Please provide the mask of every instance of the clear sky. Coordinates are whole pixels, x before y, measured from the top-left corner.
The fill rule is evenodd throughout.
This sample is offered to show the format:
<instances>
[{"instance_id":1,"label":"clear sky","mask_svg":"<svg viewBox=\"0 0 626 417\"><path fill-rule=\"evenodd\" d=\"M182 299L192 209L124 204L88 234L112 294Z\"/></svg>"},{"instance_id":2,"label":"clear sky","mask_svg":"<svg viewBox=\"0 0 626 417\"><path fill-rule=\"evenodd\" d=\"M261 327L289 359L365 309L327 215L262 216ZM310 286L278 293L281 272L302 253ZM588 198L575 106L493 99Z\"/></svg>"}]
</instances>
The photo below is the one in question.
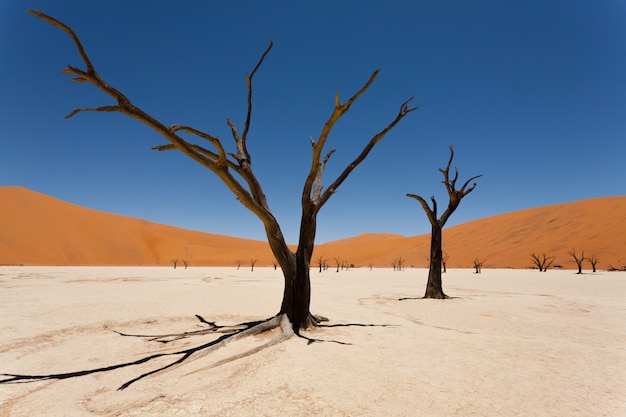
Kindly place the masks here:
<instances>
[{"instance_id":1,"label":"clear sky","mask_svg":"<svg viewBox=\"0 0 626 417\"><path fill-rule=\"evenodd\" d=\"M63 117L75 108L113 104L111 99L87 83L73 83L60 71L67 65L84 66L70 38L63 32L27 13L27 8L39 9L75 28L100 75L140 107L167 124L187 124L217 136L233 150L227 117L241 128L247 107L245 78L272 39L276 44L256 76L249 146L255 169L288 242L297 242L301 191L310 163L310 137L316 138L333 107L335 90L345 100L359 88L377 67L381 76L338 125L328 144L337 150L326 167L325 186L358 154L370 137L392 120L402 102L414 94L419 110L407 116L370 154L319 213L317 243L369 233L428 234L431 228L420 205L405 194L435 195L441 208L448 202L438 169L446 165L453 144L461 181L482 173L478 185L449 220L450 225L512 211L585 199L626 194L626 2L622 0L418 1L166 1L113 0L101 1L0 1L0 185L20 185L82 206L206 232L266 240L261 222L246 210L212 173L178 152L155 152L149 148L166 143L155 132L136 121L115 113L83 113L67 120Z\"/></svg>"}]
</instances>

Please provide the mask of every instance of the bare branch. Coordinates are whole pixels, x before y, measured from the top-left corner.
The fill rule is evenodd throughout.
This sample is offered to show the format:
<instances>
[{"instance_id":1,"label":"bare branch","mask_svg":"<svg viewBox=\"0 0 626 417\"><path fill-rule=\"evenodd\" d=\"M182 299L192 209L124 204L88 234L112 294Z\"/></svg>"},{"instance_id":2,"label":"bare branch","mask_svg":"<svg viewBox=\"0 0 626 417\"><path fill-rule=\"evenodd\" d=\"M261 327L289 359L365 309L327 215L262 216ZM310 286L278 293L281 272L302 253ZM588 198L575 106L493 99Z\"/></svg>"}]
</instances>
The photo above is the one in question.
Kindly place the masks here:
<instances>
[{"instance_id":1,"label":"bare branch","mask_svg":"<svg viewBox=\"0 0 626 417\"><path fill-rule=\"evenodd\" d=\"M394 127L408 114L418 109L418 106L410 108L409 105L410 101L415 97L413 96L401 104L399 111L394 120L387 125L382 131L373 136L356 159L351 162L337 178L327 189L322 196L319 207L323 206L330 197L347 178L355 168L365 160L369 153L379 141L383 139L388 132Z\"/></svg>"},{"instance_id":2,"label":"bare branch","mask_svg":"<svg viewBox=\"0 0 626 417\"><path fill-rule=\"evenodd\" d=\"M333 149L327 153L323 160L320 164L320 168L317 173L313 186L313 190L311 198L312 202L319 203L319 198L321 194L323 189L322 178L324 168L327 162L331 156L335 151L335 149Z\"/></svg>"},{"instance_id":3,"label":"bare branch","mask_svg":"<svg viewBox=\"0 0 626 417\"><path fill-rule=\"evenodd\" d=\"M80 54L82 59L90 73L95 73L94 68L81 43L79 39L72 29L66 25L50 16L47 15L40 11L29 9L28 12L57 27L69 34L72 38Z\"/></svg>"},{"instance_id":4,"label":"bare branch","mask_svg":"<svg viewBox=\"0 0 626 417\"><path fill-rule=\"evenodd\" d=\"M429 206L425 199L418 195L408 193L407 196L416 200L421 204L428 217L431 224L436 224L437 220L437 206L436 201L432 195L431 200L433 203L433 209Z\"/></svg>"},{"instance_id":5,"label":"bare branch","mask_svg":"<svg viewBox=\"0 0 626 417\"><path fill-rule=\"evenodd\" d=\"M477 183L474 183L470 189L465 190L469 183L478 178L482 177L482 174L473 177L467 180L464 184L461 189L464 193L464 195L466 195L470 193L476 187Z\"/></svg>"},{"instance_id":6,"label":"bare branch","mask_svg":"<svg viewBox=\"0 0 626 417\"><path fill-rule=\"evenodd\" d=\"M68 33L74 41L87 68L85 71L69 66L63 72L76 76L75 81L89 82L117 101L117 106L107 106L74 110L69 117L83 111L117 111L135 119L152 128L170 142L177 149L197 162L213 171L236 196L241 203L261 219L267 230L272 230L272 234L284 242L278 223L270 211L259 183L248 164L235 164L228 159L219 139L195 129L185 126L178 126L168 127L135 105L122 93L110 85L104 82L93 66L77 36L72 29L53 18L42 13L30 11L35 15ZM176 133L181 130L207 140L217 148L217 154L197 145L188 142ZM243 183L233 176L229 168L244 179L249 188L244 187ZM270 49L269 47L255 68L255 72ZM170 150L171 146L157 146L157 150ZM245 148L245 139L244 137L243 154L249 157ZM252 95L249 91L249 100Z\"/></svg>"},{"instance_id":7,"label":"bare branch","mask_svg":"<svg viewBox=\"0 0 626 417\"><path fill-rule=\"evenodd\" d=\"M79 113L88 111L99 112L121 112L122 110L120 106L100 106L102 107L90 108L82 108L73 110L72 112L65 116L65 119L68 119Z\"/></svg>"}]
</instances>

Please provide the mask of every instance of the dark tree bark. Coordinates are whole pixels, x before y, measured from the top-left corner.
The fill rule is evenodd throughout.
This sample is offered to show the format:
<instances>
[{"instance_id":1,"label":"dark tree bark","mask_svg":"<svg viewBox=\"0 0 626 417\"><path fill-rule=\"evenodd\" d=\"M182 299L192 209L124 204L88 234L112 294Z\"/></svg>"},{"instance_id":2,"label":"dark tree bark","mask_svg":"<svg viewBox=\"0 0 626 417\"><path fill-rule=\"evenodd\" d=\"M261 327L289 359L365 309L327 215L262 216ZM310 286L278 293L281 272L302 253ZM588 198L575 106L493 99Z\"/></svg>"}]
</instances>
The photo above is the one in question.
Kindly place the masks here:
<instances>
[{"instance_id":1,"label":"dark tree bark","mask_svg":"<svg viewBox=\"0 0 626 417\"><path fill-rule=\"evenodd\" d=\"M270 247L283 272L284 280L284 295L278 315L286 315L296 333L300 330L317 324L318 318L309 313L310 299L310 285L309 268L314 245L318 212L359 164L363 162L375 145L408 114L418 108L408 106L413 97L402 103L397 114L389 124L370 138L360 153L324 191L322 184L322 173L327 162L334 150L325 152L328 137L336 122L349 111L350 107L371 85L378 76L379 70L375 71L361 88L343 104L336 92L334 109L317 140L311 139L312 151L311 169L305 181L301 197L302 214L298 246L295 254L287 245L280 227L272 213L261 186L252 169L252 160L247 148L247 138L250 127L252 108L252 82L254 77L273 45L272 41L259 60L252 72L246 75L247 91L247 112L241 135L232 121L227 119L237 151L229 153L219 138L189 126L181 125L167 126L135 105L121 92L105 82L94 68L78 37L70 27L42 12L29 10L30 13L66 32L73 40L85 65L85 70L69 66L62 72L75 76L71 81L91 83L115 100L116 104L98 107L82 108L72 111L66 118L88 111L99 112L119 112L144 123L166 139L167 144L153 148L160 151L177 150L209 169L228 187L242 204L262 221ZM276 325L282 320L273 320Z\"/></svg>"},{"instance_id":2,"label":"dark tree bark","mask_svg":"<svg viewBox=\"0 0 626 417\"><path fill-rule=\"evenodd\" d=\"M449 218L458 207L462 199L474 190L477 184L475 183L468 189L469 183L483 175L477 175L467 180L460 189L456 189L456 182L458 179L458 169L455 169L455 174L453 178L450 178L450 169L454 154L453 146L450 146L450 157L447 165L445 169L438 169L444 176L444 184L448 193L449 198L448 207L441 216L437 219L437 203L433 195L431 198L432 204L432 209L425 199L418 195L412 194L407 194L408 197L416 199L422 206L431 224L431 238L430 261L428 280L424 298L446 299L447 297L442 288L442 266L443 262L442 247L442 229Z\"/></svg>"}]
</instances>

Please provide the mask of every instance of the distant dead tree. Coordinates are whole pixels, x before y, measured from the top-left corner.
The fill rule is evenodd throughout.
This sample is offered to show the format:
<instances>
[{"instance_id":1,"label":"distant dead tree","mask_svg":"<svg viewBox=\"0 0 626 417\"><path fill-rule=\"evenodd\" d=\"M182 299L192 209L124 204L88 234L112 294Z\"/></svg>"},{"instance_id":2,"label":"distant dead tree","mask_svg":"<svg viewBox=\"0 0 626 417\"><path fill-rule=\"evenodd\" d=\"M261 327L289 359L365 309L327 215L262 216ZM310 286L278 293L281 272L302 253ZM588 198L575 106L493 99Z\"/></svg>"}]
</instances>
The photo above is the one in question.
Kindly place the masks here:
<instances>
[{"instance_id":1,"label":"distant dead tree","mask_svg":"<svg viewBox=\"0 0 626 417\"><path fill-rule=\"evenodd\" d=\"M476 274L480 274L482 270L482 268L486 260L482 260L482 261L477 258L475 258L473 262L473 264L475 271Z\"/></svg>"},{"instance_id":2,"label":"distant dead tree","mask_svg":"<svg viewBox=\"0 0 626 417\"><path fill-rule=\"evenodd\" d=\"M174 259L173 261L172 259L173 267L175 270L177 267L178 259Z\"/></svg>"},{"instance_id":3,"label":"distant dead tree","mask_svg":"<svg viewBox=\"0 0 626 417\"><path fill-rule=\"evenodd\" d=\"M241 265L241 261L238 260L234 263L236 263L236 267L238 271L239 270Z\"/></svg>"},{"instance_id":4,"label":"distant dead tree","mask_svg":"<svg viewBox=\"0 0 626 417\"><path fill-rule=\"evenodd\" d=\"M318 265L319 267L319 271L320 273L327 268L325 268L326 265L327 259L325 255L319 255L317 258Z\"/></svg>"},{"instance_id":5,"label":"distant dead tree","mask_svg":"<svg viewBox=\"0 0 626 417\"><path fill-rule=\"evenodd\" d=\"M533 263L539 270L539 272L545 272L551 267L553 263L556 258L555 256L547 256L544 252L540 255L536 255L535 253L531 253L531 259Z\"/></svg>"},{"instance_id":6,"label":"distant dead tree","mask_svg":"<svg viewBox=\"0 0 626 417\"><path fill-rule=\"evenodd\" d=\"M274 260L273 265L274 270L278 269L277 268L277 264L278 266L277 261L276 263Z\"/></svg>"},{"instance_id":7,"label":"distant dead tree","mask_svg":"<svg viewBox=\"0 0 626 417\"><path fill-rule=\"evenodd\" d=\"M185 268L186 270L188 267L188 262L184 259L182 260Z\"/></svg>"},{"instance_id":8,"label":"distant dead tree","mask_svg":"<svg viewBox=\"0 0 626 417\"><path fill-rule=\"evenodd\" d=\"M443 252L442 259L443 273L446 273L447 271L446 264L447 266L447 261L449 257L449 256L444 250Z\"/></svg>"},{"instance_id":9,"label":"distant dead tree","mask_svg":"<svg viewBox=\"0 0 626 417\"><path fill-rule=\"evenodd\" d=\"M344 270L348 271L351 266L351 265L346 259L342 260L342 264L341 269Z\"/></svg>"},{"instance_id":10,"label":"distant dead tree","mask_svg":"<svg viewBox=\"0 0 626 417\"><path fill-rule=\"evenodd\" d=\"M584 255L584 250L581 255L577 255L575 249L571 249L573 250L567 252L568 255L572 256L576 264L577 264L578 270L577 274L582 274L582 264L586 259Z\"/></svg>"},{"instance_id":11,"label":"distant dead tree","mask_svg":"<svg viewBox=\"0 0 626 417\"><path fill-rule=\"evenodd\" d=\"M403 271L404 269L404 265L406 261L406 259L401 256L399 256L394 259L395 269L395 270L399 271Z\"/></svg>"},{"instance_id":12,"label":"distant dead tree","mask_svg":"<svg viewBox=\"0 0 626 417\"><path fill-rule=\"evenodd\" d=\"M369 270L371 271L373 268L373 263L369 262L371 263L368 263Z\"/></svg>"},{"instance_id":13,"label":"distant dead tree","mask_svg":"<svg viewBox=\"0 0 626 417\"><path fill-rule=\"evenodd\" d=\"M252 272L254 271L254 267L257 261L257 259L251 259L250 262L251 266L251 270Z\"/></svg>"},{"instance_id":14,"label":"distant dead tree","mask_svg":"<svg viewBox=\"0 0 626 417\"><path fill-rule=\"evenodd\" d=\"M277 328L283 330L270 343L275 344L295 334L301 335L299 330L317 326L322 318L310 312L311 291L310 264L314 248L318 213L351 174L367 157L375 146L406 116L418 108L409 105L413 97L403 102L389 123L379 131L371 136L357 156L345 166L328 186L323 186L322 175L326 166L335 150L327 148L328 139L335 125L350 109L353 103L367 91L379 74L379 70L375 70L361 88L343 103L338 92L335 93L334 106L317 139L311 138L312 158L300 197L301 211L299 240L295 252L288 245L277 220L271 210L261 185L252 168L252 158L248 149L248 139L253 106L253 79L273 46L271 41L252 71L246 75L247 93L247 108L241 134L231 119L226 120L234 142L234 150L228 151L220 138L190 126L176 124L168 126L136 105L123 93L104 80L96 70L74 30L62 22L39 11L28 10L34 15L68 34L73 41L84 64L84 69L68 65L63 72L72 76L72 81L91 84L113 99L114 104L97 107L77 108L65 117L70 118L82 112L118 112L139 121L154 130L166 140L167 144L152 148L161 151L177 150L213 172L235 196L239 202L259 218L263 224L271 251L281 267L284 279L282 302L276 315L266 320L231 334L224 343L246 336L257 334ZM183 362L190 353L185 351L173 364L165 366L150 374L167 369L179 362Z\"/></svg>"},{"instance_id":15,"label":"distant dead tree","mask_svg":"<svg viewBox=\"0 0 626 417\"><path fill-rule=\"evenodd\" d=\"M341 259L338 257L333 257L334 260L336 265L336 272L338 273L342 264L341 263Z\"/></svg>"},{"instance_id":16,"label":"distant dead tree","mask_svg":"<svg viewBox=\"0 0 626 417\"><path fill-rule=\"evenodd\" d=\"M475 183L468 189L469 183L483 175L479 175L472 177L465 182L460 189L456 189L456 182L458 178L458 169L455 168L455 174L453 178L450 178L450 169L454 154L453 146L450 146L450 157L447 165L445 169L438 169L444 176L443 184L445 185L449 198L448 207L441 216L437 219L437 203L434 196L431 195L432 209L425 199L418 195L412 194L407 194L408 197L415 199L421 204L431 224L431 241L429 274L424 298L430 298L443 299L447 298L442 288L442 282L441 278L442 270L442 229L449 218L458 207L462 199L474 190L477 184Z\"/></svg>"},{"instance_id":17,"label":"distant dead tree","mask_svg":"<svg viewBox=\"0 0 626 417\"><path fill-rule=\"evenodd\" d=\"M597 264L599 263L599 259L596 256L592 255L589 257L587 257L587 261L591 264L592 268L592 271L595 273L597 270Z\"/></svg>"}]
</instances>

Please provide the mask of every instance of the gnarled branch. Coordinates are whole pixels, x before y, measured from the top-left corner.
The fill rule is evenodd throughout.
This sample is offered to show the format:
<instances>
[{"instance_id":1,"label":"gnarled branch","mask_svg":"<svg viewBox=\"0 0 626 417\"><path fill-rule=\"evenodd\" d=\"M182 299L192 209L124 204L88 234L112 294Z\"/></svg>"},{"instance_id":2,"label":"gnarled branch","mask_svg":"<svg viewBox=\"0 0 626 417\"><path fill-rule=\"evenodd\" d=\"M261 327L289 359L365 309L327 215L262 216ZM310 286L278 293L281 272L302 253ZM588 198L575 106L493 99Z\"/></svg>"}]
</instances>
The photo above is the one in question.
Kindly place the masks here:
<instances>
[{"instance_id":1,"label":"gnarled branch","mask_svg":"<svg viewBox=\"0 0 626 417\"><path fill-rule=\"evenodd\" d=\"M321 197L318 209L326 203L330 197L347 178L356 167L365 160L369 153L378 142L383 139L386 134L409 113L418 109L418 106L410 108L409 103L413 100L414 96L411 96L409 99L402 103L396 117L382 130L371 138L369 142L365 146L359 155L353 160L327 189Z\"/></svg>"}]
</instances>

